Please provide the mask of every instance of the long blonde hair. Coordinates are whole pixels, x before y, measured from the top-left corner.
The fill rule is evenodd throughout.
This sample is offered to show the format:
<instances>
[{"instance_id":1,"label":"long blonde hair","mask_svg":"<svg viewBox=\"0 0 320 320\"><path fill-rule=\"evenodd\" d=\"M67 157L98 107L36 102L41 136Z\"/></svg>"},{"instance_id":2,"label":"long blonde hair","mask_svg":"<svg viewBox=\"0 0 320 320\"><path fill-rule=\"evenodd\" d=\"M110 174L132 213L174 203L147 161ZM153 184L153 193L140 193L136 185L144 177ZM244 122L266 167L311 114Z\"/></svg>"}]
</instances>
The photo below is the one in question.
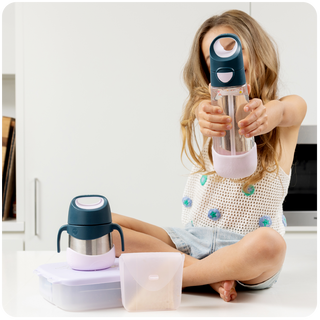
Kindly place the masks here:
<instances>
[{"instance_id":1,"label":"long blonde hair","mask_svg":"<svg viewBox=\"0 0 320 320\"><path fill-rule=\"evenodd\" d=\"M193 145L196 144L199 151L200 149L195 132L195 110L201 101L211 99L208 87L210 80L210 74L201 49L203 39L207 32L214 27L219 26L230 26L239 37L243 47L248 53L249 59L248 63L249 79L249 83L251 86L250 99L257 98L261 99L264 104L269 101L277 99L277 91L279 67L279 59L276 45L270 37L252 17L244 12L237 10L231 10L219 15L213 16L205 21L196 33L188 60L184 68L183 75L185 83L189 91L189 95L185 105L183 114L180 121L182 138L182 147L181 158L184 152L189 160L200 168L198 172L206 172L204 160L200 152L196 152ZM255 137L257 148L261 163L262 170L243 180L245 185L243 187L245 191L249 185L257 182L262 179L267 172L278 172L279 168L276 151L278 144L281 151L278 129L276 127L268 133ZM212 138L209 144L209 156L212 163L211 145L212 147ZM215 174L215 172L211 172L207 174Z\"/></svg>"}]
</instances>

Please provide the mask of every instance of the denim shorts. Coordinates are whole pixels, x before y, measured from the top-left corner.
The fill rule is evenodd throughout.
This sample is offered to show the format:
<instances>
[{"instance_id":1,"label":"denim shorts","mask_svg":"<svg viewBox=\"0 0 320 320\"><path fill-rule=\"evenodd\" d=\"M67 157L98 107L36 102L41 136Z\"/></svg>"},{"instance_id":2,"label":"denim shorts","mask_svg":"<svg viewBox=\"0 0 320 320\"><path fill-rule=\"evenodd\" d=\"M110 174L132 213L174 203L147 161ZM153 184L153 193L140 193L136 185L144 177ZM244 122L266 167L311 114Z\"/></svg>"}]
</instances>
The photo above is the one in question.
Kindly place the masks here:
<instances>
[{"instance_id":1,"label":"denim shorts","mask_svg":"<svg viewBox=\"0 0 320 320\"><path fill-rule=\"evenodd\" d=\"M202 259L222 248L236 243L245 236L227 230L216 227L193 227L190 222L183 228L178 228L166 227L164 229L168 234L178 250L197 259ZM281 269L277 274L262 283L250 285L242 283L238 280L237 283L244 287L252 289L266 289L272 287L277 282Z\"/></svg>"}]
</instances>

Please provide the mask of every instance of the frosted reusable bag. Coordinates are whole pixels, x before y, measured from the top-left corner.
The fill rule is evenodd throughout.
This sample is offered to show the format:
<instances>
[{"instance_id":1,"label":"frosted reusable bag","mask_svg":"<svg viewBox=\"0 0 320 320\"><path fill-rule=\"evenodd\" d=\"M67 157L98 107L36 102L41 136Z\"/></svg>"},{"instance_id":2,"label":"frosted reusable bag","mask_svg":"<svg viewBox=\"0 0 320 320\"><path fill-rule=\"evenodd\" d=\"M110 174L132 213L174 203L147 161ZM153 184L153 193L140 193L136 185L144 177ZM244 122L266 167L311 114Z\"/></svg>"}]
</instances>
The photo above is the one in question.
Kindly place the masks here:
<instances>
[{"instance_id":1,"label":"frosted reusable bag","mask_svg":"<svg viewBox=\"0 0 320 320\"><path fill-rule=\"evenodd\" d=\"M184 260L184 254L176 253L159 252L161 253L133 253L121 254L119 261L121 285L121 293L123 305L127 311L150 311L173 310L178 308L181 302L182 280L182 276Z\"/></svg>"},{"instance_id":2,"label":"frosted reusable bag","mask_svg":"<svg viewBox=\"0 0 320 320\"><path fill-rule=\"evenodd\" d=\"M230 116L232 120L232 129L226 131L226 135L222 137L213 137L212 158L213 156L214 167L217 174L225 178L244 178L254 173L257 166L257 151L256 144L253 137L247 138L239 133L239 121L245 118L250 113L244 111L244 106L248 103L249 98L243 61L241 42L237 36L233 34L222 34L215 38L210 45L210 69L211 91L211 104L222 108L224 114Z\"/></svg>"}]
</instances>

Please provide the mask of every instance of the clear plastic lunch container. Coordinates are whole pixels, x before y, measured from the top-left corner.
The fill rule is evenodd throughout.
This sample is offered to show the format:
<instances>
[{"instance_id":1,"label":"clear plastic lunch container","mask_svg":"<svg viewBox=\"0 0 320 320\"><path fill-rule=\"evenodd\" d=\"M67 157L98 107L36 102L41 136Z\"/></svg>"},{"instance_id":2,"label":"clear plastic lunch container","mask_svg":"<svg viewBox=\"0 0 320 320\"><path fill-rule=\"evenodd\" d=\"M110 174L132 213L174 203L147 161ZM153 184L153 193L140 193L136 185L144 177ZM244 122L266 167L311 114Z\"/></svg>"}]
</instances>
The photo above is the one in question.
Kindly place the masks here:
<instances>
[{"instance_id":1,"label":"clear plastic lunch container","mask_svg":"<svg viewBox=\"0 0 320 320\"><path fill-rule=\"evenodd\" d=\"M66 262L47 264L41 265L34 271L39 277L39 285L42 296L47 300L58 307L67 311L81 311L98 309L122 307L120 282L119 259L116 259L114 264L110 268L96 271L79 271L71 269Z\"/></svg>"},{"instance_id":2,"label":"clear plastic lunch container","mask_svg":"<svg viewBox=\"0 0 320 320\"><path fill-rule=\"evenodd\" d=\"M169 252L149 253L124 253L119 257L121 292L123 305L127 311L153 311L174 310L178 308L181 302L182 279L184 259L184 255L180 253Z\"/></svg>"}]
</instances>

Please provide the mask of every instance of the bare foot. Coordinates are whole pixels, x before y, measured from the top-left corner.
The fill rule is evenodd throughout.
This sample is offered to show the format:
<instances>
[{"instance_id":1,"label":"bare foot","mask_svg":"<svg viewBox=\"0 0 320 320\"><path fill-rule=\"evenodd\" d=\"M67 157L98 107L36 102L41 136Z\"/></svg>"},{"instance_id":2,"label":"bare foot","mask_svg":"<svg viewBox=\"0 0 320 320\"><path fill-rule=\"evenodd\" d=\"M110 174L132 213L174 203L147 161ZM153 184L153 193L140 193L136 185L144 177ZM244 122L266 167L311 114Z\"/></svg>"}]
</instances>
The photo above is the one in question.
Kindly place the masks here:
<instances>
[{"instance_id":1,"label":"bare foot","mask_svg":"<svg viewBox=\"0 0 320 320\"><path fill-rule=\"evenodd\" d=\"M215 290L215 291L219 293L221 297L224 301L229 302L233 300L237 297L237 293L235 289L236 283L234 280L226 280L228 281L223 281L212 284L209 285Z\"/></svg>"}]
</instances>

